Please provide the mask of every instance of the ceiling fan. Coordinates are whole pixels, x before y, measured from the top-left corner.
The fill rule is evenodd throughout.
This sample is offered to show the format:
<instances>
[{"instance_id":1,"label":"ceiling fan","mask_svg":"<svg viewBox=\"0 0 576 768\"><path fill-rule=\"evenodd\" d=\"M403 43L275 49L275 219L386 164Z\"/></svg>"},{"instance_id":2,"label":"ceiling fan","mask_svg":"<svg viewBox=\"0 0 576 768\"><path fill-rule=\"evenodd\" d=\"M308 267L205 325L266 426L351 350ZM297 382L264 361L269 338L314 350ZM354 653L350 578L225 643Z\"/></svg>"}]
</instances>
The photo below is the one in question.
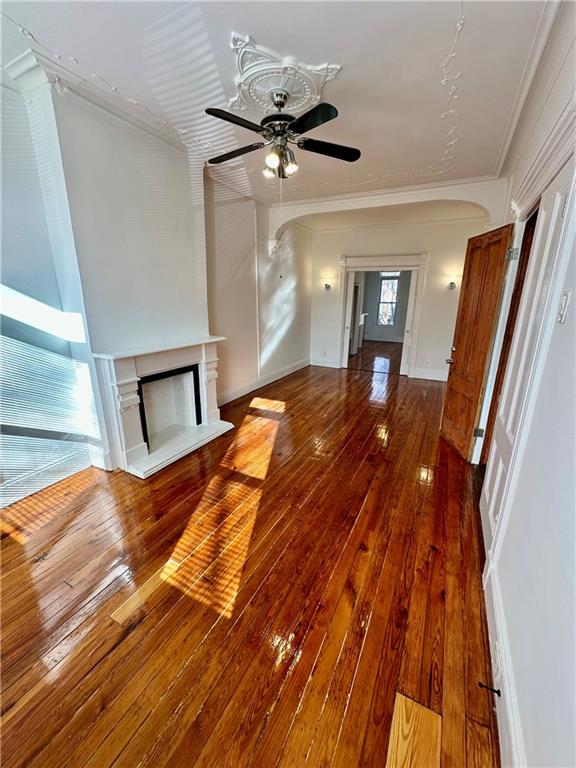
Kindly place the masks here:
<instances>
[{"instance_id":1,"label":"ceiling fan","mask_svg":"<svg viewBox=\"0 0 576 768\"><path fill-rule=\"evenodd\" d=\"M303 137L303 134L337 117L339 111L329 103L320 103L297 118L282 111L289 98L288 92L281 90L273 90L270 95L277 112L264 117L259 125L222 109L210 108L206 110L207 114L232 123L260 134L264 141L254 143L207 160L209 164L219 164L264 147L271 147L265 159L265 167L263 173L268 179L277 176L282 179L292 176L298 169L298 164L289 143L295 145L300 149L324 155L349 162L354 162L360 158L361 153L359 149L324 141Z\"/></svg>"}]
</instances>

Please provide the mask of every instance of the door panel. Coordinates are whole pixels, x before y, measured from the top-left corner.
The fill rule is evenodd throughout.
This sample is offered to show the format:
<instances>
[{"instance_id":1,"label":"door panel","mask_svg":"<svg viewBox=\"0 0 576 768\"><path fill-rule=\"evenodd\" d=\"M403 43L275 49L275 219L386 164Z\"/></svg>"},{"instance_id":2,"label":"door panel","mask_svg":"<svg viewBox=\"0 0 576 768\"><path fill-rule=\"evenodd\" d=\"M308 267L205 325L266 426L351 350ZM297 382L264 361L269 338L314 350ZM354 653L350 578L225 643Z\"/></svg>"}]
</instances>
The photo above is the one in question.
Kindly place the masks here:
<instances>
[{"instance_id":1,"label":"door panel","mask_svg":"<svg viewBox=\"0 0 576 768\"><path fill-rule=\"evenodd\" d=\"M506 259L514 225L508 225L468 240L468 244L451 358L451 364L446 391L441 428L441 433L465 459L469 460L473 444L473 434L481 401L506 270Z\"/></svg>"},{"instance_id":2,"label":"door panel","mask_svg":"<svg viewBox=\"0 0 576 768\"><path fill-rule=\"evenodd\" d=\"M480 464L486 465L489 450L492 439L496 415L502 389L503 381L509 357L512 338L518 315L521 298L523 291L529 257L531 252L538 213L536 210L530 217L526 224L521 243L519 263L508 313L505 330L500 352L500 357L491 397L491 402L487 419L480 460Z\"/></svg>"},{"instance_id":3,"label":"door panel","mask_svg":"<svg viewBox=\"0 0 576 768\"><path fill-rule=\"evenodd\" d=\"M497 412L480 502L482 520L486 549L490 548L499 517L507 507L510 496L513 473L511 467L518 459L528 408L527 403L533 395L532 381L540 360L545 354L543 343L546 316L554 319L558 298L552 294L559 256L559 241L564 221L565 204L574 171L574 163L572 159L551 183L541 198L532 248L510 351Z\"/></svg>"}]
</instances>

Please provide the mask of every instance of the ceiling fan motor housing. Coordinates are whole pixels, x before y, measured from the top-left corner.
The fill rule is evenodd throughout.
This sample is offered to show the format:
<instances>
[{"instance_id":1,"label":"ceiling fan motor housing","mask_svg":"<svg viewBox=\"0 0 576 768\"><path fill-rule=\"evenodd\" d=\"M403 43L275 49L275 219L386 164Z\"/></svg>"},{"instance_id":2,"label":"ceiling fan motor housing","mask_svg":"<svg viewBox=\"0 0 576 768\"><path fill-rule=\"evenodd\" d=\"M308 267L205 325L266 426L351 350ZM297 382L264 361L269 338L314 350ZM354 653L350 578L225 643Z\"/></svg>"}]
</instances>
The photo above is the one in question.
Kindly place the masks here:
<instances>
[{"instance_id":1,"label":"ceiling fan motor housing","mask_svg":"<svg viewBox=\"0 0 576 768\"><path fill-rule=\"evenodd\" d=\"M289 94L287 91L280 89L275 89L270 91L270 97L275 107L280 110L284 108L289 98Z\"/></svg>"}]
</instances>

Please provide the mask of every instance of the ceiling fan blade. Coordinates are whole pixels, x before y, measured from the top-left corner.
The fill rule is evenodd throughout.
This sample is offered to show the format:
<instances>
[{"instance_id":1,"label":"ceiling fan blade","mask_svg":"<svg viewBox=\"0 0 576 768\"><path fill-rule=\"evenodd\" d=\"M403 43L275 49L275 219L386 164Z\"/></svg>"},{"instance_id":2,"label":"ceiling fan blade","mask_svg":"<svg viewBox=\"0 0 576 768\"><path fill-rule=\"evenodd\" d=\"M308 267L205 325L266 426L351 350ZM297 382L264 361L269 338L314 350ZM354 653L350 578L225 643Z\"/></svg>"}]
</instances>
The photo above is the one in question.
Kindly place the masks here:
<instances>
[{"instance_id":1,"label":"ceiling fan blade","mask_svg":"<svg viewBox=\"0 0 576 768\"><path fill-rule=\"evenodd\" d=\"M298 139L298 145L301 149L324 155L349 162L355 162L361 157L361 151L355 148L328 142L307 138Z\"/></svg>"},{"instance_id":2,"label":"ceiling fan blade","mask_svg":"<svg viewBox=\"0 0 576 768\"><path fill-rule=\"evenodd\" d=\"M208 164L219 164L237 157L264 147L265 143L261 142L257 142L221 155L215 157L208 160Z\"/></svg>"},{"instance_id":3,"label":"ceiling fan blade","mask_svg":"<svg viewBox=\"0 0 576 768\"><path fill-rule=\"evenodd\" d=\"M210 115L237 125L244 128L260 133L262 133L264 129L259 125L234 114L218 108L206 108L206 114Z\"/></svg>"},{"instance_id":4,"label":"ceiling fan blade","mask_svg":"<svg viewBox=\"0 0 576 768\"><path fill-rule=\"evenodd\" d=\"M329 103L320 103L302 115L291 123L289 127L290 132L297 134L302 134L311 130L337 117L338 113L337 109Z\"/></svg>"}]
</instances>

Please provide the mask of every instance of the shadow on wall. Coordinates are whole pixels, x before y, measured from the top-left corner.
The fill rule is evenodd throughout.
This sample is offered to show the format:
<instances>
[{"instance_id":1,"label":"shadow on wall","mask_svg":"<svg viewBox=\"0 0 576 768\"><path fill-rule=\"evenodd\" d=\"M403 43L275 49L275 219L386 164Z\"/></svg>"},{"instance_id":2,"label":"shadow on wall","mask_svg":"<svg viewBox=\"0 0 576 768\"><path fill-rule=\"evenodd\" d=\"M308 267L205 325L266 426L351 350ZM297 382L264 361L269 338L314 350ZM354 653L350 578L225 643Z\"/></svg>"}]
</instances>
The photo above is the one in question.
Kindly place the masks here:
<instances>
[{"instance_id":1,"label":"shadow on wall","mask_svg":"<svg viewBox=\"0 0 576 768\"><path fill-rule=\"evenodd\" d=\"M209 326L212 333L227 337L219 346L218 392L226 394L249 385L258 380L258 333L256 267L256 257L255 204L253 200L231 193L230 189L206 177L206 213L207 283L208 292Z\"/></svg>"},{"instance_id":2,"label":"shadow on wall","mask_svg":"<svg viewBox=\"0 0 576 768\"><path fill-rule=\"evenodd\" d=\"M288 227L280 235L269 252L265 253L259 264L259 292L260 306L264 311L260 313L260 352L261 366L263 370L270 364L274 355L282 341L287 335L295 319L297 310L297 257L294 230Z\"/></svg>"}]
</instances>

